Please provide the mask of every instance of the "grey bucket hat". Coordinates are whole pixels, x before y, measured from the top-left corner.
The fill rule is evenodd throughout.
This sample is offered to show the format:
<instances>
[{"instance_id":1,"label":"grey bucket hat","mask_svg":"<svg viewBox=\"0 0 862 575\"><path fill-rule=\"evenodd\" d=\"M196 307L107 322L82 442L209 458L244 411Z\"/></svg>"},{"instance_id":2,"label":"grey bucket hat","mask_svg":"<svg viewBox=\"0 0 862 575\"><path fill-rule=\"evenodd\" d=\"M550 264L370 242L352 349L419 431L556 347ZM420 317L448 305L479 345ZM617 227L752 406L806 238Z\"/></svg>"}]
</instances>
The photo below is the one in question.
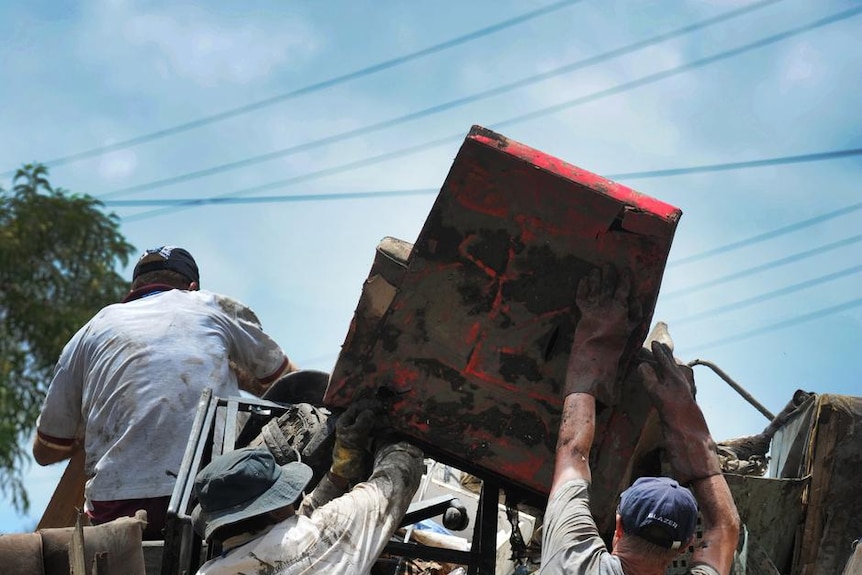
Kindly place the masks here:
<instances>
[{"instance_id":1,"label":"grey bucket hat","mask_svg":"<svg viewBox=\"0 0 862 575\"><path fill-rule=\"evenodd\" d=\"M215 531L221 527L261 515L294 503L304 490L312 476L312 468L300 462L292 462L280 467L268 450L257 448L241 448L216 457L197 474L194 487L198 502L192 513L192 522L196 532L205 539L209 539Z\"/></svg>"}]
</instances>

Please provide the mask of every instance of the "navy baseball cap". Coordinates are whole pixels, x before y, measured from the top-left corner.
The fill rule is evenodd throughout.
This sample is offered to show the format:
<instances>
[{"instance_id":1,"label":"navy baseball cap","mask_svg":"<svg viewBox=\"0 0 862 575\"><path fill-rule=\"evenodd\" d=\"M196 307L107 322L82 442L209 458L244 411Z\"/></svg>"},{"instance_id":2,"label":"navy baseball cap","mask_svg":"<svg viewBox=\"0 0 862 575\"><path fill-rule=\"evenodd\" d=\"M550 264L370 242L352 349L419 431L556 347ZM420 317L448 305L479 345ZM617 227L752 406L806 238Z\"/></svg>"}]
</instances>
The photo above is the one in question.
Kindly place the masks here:
<instances>
[{"instance_id":1,"label":"navy baseball cap","mask_svg":"<svg viewBox=\"0 0 862 575\"><path fill-rule=\"evenodd\" d=\"M149 249L140 257L133 271L133 280L142 274L159 270L170 270L179 273L191 281L200 283L199 271L196 262L189 252L182 248L171 246L162 246L157 248Z\"/></svg>"},{"instance_id":2,"label":"navy baseball cap","mask_svg":"<svg viewBox=\"0 0 862 575\"><path fill-rule=\"evenodd\" d=\"M622 493L618 512L621 517L624 532L640 537L655 545L668 549L678 549L692 538L695 532L698 512L697 502L689 490L679 485L676 480L666 477L641 477Z\"/></svg>"}]
</instances>

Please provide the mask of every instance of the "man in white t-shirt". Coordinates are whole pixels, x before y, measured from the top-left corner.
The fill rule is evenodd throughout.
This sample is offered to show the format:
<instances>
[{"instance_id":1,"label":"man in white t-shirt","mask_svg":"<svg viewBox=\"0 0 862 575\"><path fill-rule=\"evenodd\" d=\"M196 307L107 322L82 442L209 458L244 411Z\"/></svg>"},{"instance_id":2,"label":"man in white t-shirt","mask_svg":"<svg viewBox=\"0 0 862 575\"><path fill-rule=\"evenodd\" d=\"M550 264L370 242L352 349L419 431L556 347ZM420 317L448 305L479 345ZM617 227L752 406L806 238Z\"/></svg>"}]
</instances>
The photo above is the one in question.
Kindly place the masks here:
<instances>
[{"instance_id":1,"label":"man in white t-shirt","mask_svg":"<svg viewBox=\"0 0 862 575\"><path fill-rule=\"evenodd\" d=\"M630 276L624 273L620 279L612 267L593 270L578 286L577 303L581 316L577 326L567 369L563 409L557 445L554 475L543 526L542 575L661 575L678 555L693 543L699 505L704 527L702 538L696 543L687 572L692 575L727 575L731 568L739 532L739 517L727 484L720 469L713 442L701 411L693 397L691 375L675 362L671 350L663 343L652 343L652 360L641 362L637 371L660 417L663 440L674 477L641 477L621 495L610 552L599 534L589 508L590 465L589 457L595 431L596 400L612 396L620 360L633 326L639 322L636 302L630 300Z\"/></svg>"},{"instance_id":2,"label":"man in white t-shirt","mask_svg":"<svg viewBox=\"0 0 862 575\"><path fill-rule=\"evenodd\" d=\"M160 539L165 515L202 391L209 387L217 397L238 395L236 369L249 373L264 386L295 369L279 345L262 331L259 321L249 308L230 298L199 290L200 278L196 262L186 249L167 246L146 251L135 266L131 291L123 302L104 307L70 339L61 353L38 420L33 453L38 464L47 465L70 457L79 448L85 451L85 511L95 525L135 513L138 508L148 511L147 539Z\"/></svg>"},{"instance_id":3,"label":"man in white t-shirt","mask_svg":"<svg viewBox=\"0 0 862 575\"><path fill-rule=\"evenodd\" d=\"M246 448L233 451L215 458L196 475L195 488L198 504L191 516L195 529L204 539L221 542L222 553L203 565L197 575L234 575L238 573L265 573L275 575L367 575L401 521L418 487L423 471L423 453L413 445L371 434L383 424L379 407L356 402L337 419L332 467L310 494L302 498L302 493L311 478L312 470L304 463L292 462L280 467L270 452L264 449ZM368 478L366 460L373 455L373 470Z\"/></svg>"}]
</instances>

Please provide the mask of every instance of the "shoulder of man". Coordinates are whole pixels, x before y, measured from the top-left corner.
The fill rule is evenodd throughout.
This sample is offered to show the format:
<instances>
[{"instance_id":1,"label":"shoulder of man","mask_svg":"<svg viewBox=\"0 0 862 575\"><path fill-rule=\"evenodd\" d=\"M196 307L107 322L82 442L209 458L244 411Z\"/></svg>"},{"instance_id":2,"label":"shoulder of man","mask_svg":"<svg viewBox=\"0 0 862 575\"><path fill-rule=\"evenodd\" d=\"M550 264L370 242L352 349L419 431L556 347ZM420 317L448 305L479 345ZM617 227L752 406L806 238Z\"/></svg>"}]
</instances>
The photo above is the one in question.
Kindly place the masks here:
<instances>
[{"instance_id":1,"label":"shoulder of man","mask_svg":"<svg viewBox=\"0 0 862 575\"><path fill-rule=\"evenodd\" d=\"M199 294L196 296L210 301L215 305L224 313L230 317L250 323L260 328L261 324L260 320L253 310L237 299L224 295L212 292L198 291L190 293Z\"/></svg>"}]
</instances>

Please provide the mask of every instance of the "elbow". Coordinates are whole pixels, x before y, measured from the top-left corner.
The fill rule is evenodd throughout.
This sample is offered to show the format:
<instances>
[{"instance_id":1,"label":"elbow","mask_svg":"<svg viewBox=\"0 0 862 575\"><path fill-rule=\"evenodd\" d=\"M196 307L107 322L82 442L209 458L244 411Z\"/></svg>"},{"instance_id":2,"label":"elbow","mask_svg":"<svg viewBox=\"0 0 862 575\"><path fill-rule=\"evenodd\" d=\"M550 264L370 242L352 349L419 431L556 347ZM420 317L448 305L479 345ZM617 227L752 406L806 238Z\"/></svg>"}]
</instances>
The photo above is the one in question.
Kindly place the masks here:
<instances>
[{"instance_id":1,"label":"elbow","mask_svg":"<svg viewBox=\"0 0 862 575\"><path fill-rule=\"evenodd\" d=\"M54 463L60 460L53 457L46 453L42 450L34 446L33 453L33 459L41 466L47 466Z\"/></svg>"},{"instance_id":2,"label":"elbow","mask_svg":"<svg viewBox=\"0 0 862 575\"><path fill-rule=\"evenodd\" d=\"M735 505L732 505L732 510L728 515L726 528L728 532L728 538L734 541L738 541L741 530L741 519Z\"/></svg>"},{"instance_id":3,"label":"elbow","mask_svg":"<svg viewBox=\"0 0 862 575\"><path fill-rule=\"evenodd\" d=\"M728 509L723 512L714 529L715 537L721 543L720 548L727 550L727 561L732 562L734 553L738 546L739 542L740 533L742 529L742 522L735 505L731 502Z\"/></svg>"},{"instance_id":4,"label":"elbow","mask_svg":"<svg viewBox=\"0 0 862 575\"><path fill-rule=\"evenodd\" d=\"M69 449L59 449L48 446L41 442L37 437L34 441L32 449L33 459L41 466L47 466L70 458L76 449L75 444Z\"/></svg>"}]
</instances>

